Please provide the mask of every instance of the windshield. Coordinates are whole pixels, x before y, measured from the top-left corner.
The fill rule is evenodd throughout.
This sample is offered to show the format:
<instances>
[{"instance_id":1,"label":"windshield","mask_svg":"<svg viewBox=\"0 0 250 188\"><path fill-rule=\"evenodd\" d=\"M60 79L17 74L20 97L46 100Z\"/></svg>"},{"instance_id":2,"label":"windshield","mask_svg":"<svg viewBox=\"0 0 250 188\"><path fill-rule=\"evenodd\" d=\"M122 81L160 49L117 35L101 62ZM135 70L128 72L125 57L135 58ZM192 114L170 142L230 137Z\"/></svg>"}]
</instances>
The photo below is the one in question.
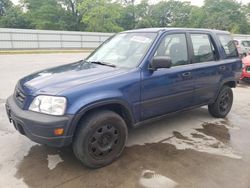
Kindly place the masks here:
<instances>
[{"instance_id":1,"label":"windshield","mask_svg":"<svg viewBox=\"0 0 250 188\"><path fill-rule=\"evenodd\" d=\"M91 62L97 62L111 64L117 67L121 67L132 68L137 66L140 62L144 56L157 35L157 33L121 33L116 35L109 40L107 41L98 49L87 58L86 61Z\"/></svg>"}]
</instances>

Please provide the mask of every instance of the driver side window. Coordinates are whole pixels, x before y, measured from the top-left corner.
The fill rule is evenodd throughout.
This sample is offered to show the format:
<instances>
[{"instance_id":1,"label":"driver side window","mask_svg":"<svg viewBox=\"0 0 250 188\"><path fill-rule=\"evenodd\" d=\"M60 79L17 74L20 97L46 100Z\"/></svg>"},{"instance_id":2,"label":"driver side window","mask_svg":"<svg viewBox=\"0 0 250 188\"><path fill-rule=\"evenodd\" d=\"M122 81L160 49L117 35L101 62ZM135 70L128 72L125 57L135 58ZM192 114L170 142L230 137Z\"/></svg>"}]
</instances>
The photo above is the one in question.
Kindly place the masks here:
<instances>
[{"instance_id":1,"label":"driver side window","mask_svg":"<svg viewBox=\"0 0 250 188\"><path fill-rule=\"evenodd\" d=\"M184 34L173 34L165 36L165 37L161 42L154 56L168 56L170 57L172 62L172 66L176 66L188 64L188 53L187 46L186 35Z\"/></svg>"}]
</instances>

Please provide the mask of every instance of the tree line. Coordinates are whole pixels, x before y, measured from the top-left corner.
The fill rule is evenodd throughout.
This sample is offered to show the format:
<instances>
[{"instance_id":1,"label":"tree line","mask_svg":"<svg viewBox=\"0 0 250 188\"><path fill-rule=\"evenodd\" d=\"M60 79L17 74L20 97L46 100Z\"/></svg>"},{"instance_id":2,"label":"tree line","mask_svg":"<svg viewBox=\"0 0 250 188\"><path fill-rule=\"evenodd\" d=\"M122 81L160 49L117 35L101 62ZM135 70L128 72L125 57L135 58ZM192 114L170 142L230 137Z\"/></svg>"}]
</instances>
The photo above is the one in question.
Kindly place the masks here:
<instances>
[{"instance_id":1,"label":"tree line","mask_svg":"<svg viewBox=\"0 0 250 188\"><path fill-rule=\"evenodd\" d=\"M19 4L15 5L9 0L0 0L0 27L7 28L39 29L54 30L90 31L97 32L117 32L136 28L157 27L182 27L205 28L225 30L235 33L250 34L250 4L244 5L235 0L205 0L202 7L193 6L188 2L184 2L176 0L162 0L155 4L151 4L146 0L138 2L134 0L46 0L20 0Z\"/></svg>"}]
</instances>

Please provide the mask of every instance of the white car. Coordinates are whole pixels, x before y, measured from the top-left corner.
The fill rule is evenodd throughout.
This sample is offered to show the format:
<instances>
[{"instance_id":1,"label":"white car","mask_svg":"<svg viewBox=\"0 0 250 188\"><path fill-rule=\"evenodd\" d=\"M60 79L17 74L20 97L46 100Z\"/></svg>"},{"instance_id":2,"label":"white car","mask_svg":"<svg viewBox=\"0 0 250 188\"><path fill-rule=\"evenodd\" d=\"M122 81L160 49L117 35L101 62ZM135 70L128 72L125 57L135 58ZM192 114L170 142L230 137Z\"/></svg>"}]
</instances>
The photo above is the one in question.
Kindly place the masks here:
<instances>
[{"instance_id":1,"label":"white car","mask_svg":"<svg viewBox=\"0 0 250 188\"><path fill-rule=\"evenodd\" d=\"M238 51L240 55L247 56L249 53L250 55L250 40L243 40L235 39L234 41L237 47Z\"/></svg>"}]
</instances>

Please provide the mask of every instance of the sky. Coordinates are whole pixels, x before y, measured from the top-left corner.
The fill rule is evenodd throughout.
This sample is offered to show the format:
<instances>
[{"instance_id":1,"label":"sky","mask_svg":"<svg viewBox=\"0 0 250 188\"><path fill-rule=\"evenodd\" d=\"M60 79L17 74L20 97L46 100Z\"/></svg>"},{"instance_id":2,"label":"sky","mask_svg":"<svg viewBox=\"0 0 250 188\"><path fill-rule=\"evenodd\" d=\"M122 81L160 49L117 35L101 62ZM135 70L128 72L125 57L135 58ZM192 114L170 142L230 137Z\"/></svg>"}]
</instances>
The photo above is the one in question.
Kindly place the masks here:
<instances>
[{"instance_id":1,"label":"sky","mask_svg":"<svg viewBox=\"0 0 250 188\"><path fill-rule=\"evenodd\" d=\"M191 2L192 5L201 6L203 5L203 0L179 0L182 1L187 1ZM238 1L243 3L244 4L250 3L250 0L238 0ZM17 4L19 0L10 0L15 4ZM153 2L157 2L160 0L151 0L152 4Z\"/></svg>"}]
</instances>

